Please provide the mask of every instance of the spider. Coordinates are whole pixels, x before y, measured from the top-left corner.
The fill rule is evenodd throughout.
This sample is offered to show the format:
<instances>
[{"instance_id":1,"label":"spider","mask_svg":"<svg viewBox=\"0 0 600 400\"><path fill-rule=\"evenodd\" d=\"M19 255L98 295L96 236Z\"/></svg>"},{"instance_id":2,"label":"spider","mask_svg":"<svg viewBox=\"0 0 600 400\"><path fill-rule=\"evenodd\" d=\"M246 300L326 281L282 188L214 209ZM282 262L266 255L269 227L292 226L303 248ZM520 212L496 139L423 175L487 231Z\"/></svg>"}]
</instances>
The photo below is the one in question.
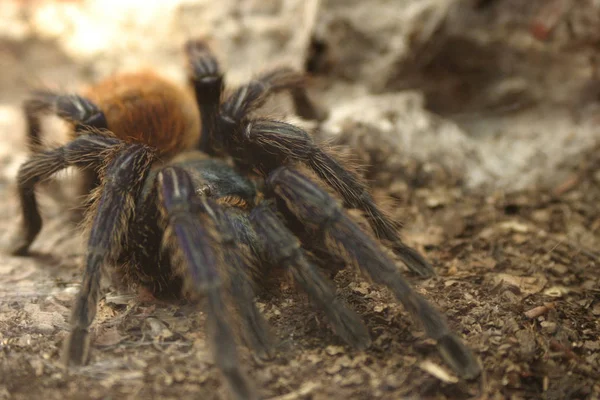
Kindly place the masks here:
<instances>
[{"instance_id":1,"label":"spider","mask_svg":"<svg viewBox=\"0 0 600 400\"><path fill-rule=\"evenodd\" d=\"M259 356L270 357L272 349L268 326L253 300L262 278L277 271L287 271L315 304L323 310L336 334L358 350L370 347L370 334L358 315L336 296L334 285L322 269L331 262L355 266L375 283L387 286L411 314L422 323L427 334L434 339L444 360L464 378L475 378L481 369L473 354L449 328L442 314L411 288L381 245L386 244L412 271L425 276L433 271L422 256L399 239L398 226L378 208L365 185L301 128L285 122L254 116L269 97L278 92L290 93L297 115L307 119L318 119L320 112L307 96L303 75L287 68L273 69L225 95L224 79L215 56L203 40L189 40L185 46L190 89L185 90L150 71L116 75L92 86L84 96L47 91L36 92L24 104L31 155L18 171L17 182L22 220L9 247L13 255L26 255L42 226L34 189L39 182L70 166L78 167L86 177L80 191L88 195L84 205L89 234L82 283L72 311L70 335L66 338L62 357L67 366L87 363L89 352L89 329L94 319L100 294L101 271L109 270L118 286L147 288L156 298L182 298L194 301L206 311L209 346L233 398L250 399L257 396L238 361L234 321L240 324L245 342ZM45 148L40 138L42 114L55 114L72 124L70 139L60 147ZM363 212L375 235L362 229L344 210L355 207ZM329 186L344 201L342 206L324 187Z\"/></svg>"}]
</instances>

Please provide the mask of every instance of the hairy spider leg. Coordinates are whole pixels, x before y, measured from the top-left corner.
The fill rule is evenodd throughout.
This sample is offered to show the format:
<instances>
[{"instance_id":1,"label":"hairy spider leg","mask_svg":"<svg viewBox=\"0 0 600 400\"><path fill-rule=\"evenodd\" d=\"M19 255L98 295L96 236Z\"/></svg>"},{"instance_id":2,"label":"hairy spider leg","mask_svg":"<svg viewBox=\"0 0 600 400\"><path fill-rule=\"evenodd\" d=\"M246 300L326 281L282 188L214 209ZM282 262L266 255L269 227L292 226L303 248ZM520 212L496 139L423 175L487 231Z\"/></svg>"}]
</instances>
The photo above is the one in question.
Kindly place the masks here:
<instances>
[{"instance_id":1,"label":"hairy spider leg","mask_svg":"<svg viewBox=\"0 0 600 400\"><path fill-rule=\"evenodd\" d=\"M104 158L108 151L121 142L117 139L95 135L82 135L64 146L54 149L33 154L20 168L17 177L17 183L22 219L19 229L14 236L9 246L10 253L14 255L22 255L26 254L31 244L38 234L42 226L42 221L38 207L35 191L35 186L41 181L48 179L57 172L71 166L76 166L82 168L99 168L104 163Z\"/></svg>"},{"instance_id":2,"label":"hairy spider leg","mask_svg":"<svg viewBox=\"0 0 600 400\"><path fill-rule=\"evenodd\" d=\"M244 336L249 347L254 349L260 358L267 358L273 355L272 342L267 323L255 304L254 275L258 274L258 246L256 236L247 217L247 209L253 207L257 193L254 184L239 174L222 160L208 158L200 152L190 152L172 161L171 165L184 169L192 178L196 192L202 194L213 211L210 215L220 235L225 262L229 278L229 292L233 297L233 304L237 311L244 329Z\"/></svg>"},{"instance_id":3,"label":"hairy spider leg","mask_svg":"<svg viewBox=\"0 0 600 400\"><path fill-rule=\"evenodd\" d=\"M43 115L55 115L72 124L74 136L107 129L107 122L104 114L97 105L87 98L79 95L59 93L48 91L35 91L30 98L22 104L26 119L26 135L29 151L34 152L41 151L43 145L40 137L41 119ZM80 197L85 198L100 184L96 171L84 168L81 170L82 178L78 192ZM84 201L81 205L73 210L75 219L80 221L89 205L89 201Z\"/></svg>"},{"instance_id":4,"label":"hairy spider leg","mask_svg":"<svg viewBox=\"0 0 600 400\"><path fill-rule=\"evenodd\" d=\"M88 329L96 313L102 265L108 260L115 259L120 249L121 239L126 230L133 211L134 199L140 190L154 155L143 145L125 145L116 139L93 135L83 135L64 146L32 155L30 159L21 166L17 178L20 202L23 218L21 228L13 240L10 250L13 254L25 254L41 228L42 224L34 189L37 183L70 166L87 167L91 166L101 167L107 156L112 152L112 158L104 171L105 179L97 201L96 213L93 220L87 247L86 264L81 288L77 297L71 320L72 330L66 343L64 355L66 363L84 364L88 354Z\"/></svg>"},{"instance_id":5,"label":"hairy spider leg","mask_svg":"<svg viewBox=\"0 0 600 400\"><path fill-rule=\"evenodd\" d=\"M278 217L269 207L267 203L263 202L251 211L250 218L252 223L264 250L264 254L270 264L287 269L313 302L325 311L326 316L333 326L335 333L355 348L364 349L370 346L371 340L367 329L358 315L347 307L344 302L337 298L333 286L308 259L298 239L285 226Z\"/></svg>"},{"instance_id":6,"label":"hairy spider leg","mask_svg":"<svg viewBox=\"0 0 600 400\"><path fill-rule=\"evenodd\" d=\"M187 156L180 161L175 161L174 165L182 166L191 176L198 175L194 183L199 191L209 197L208 202L216 201L219 206L213 206L213 217L224 242L231 242L229 246L222 246L233 250L224 252L238 259L231 259L229 265L235 265L236 271L251 271L240 278L240 282L245 282L253 276L260 274L255 257L247 258L248 251L240 251L240 247L248 250L262 261L270 265L291 270L291 274L316 304L325 310L337 333L349 343L358 348L367 348L370 342L369 334L357 315L351 311L339 300L335 298L335 291L327 280L309 260L300 247L300 243L292 234L277 218L276 214L264 203L251 210L249 217L244 207L240 208L240 201L253 208L255 192L250 182L240 176L230 167L222 161ZM268 352L267 342L268 338L263 319L258 310L248 307L253 304L249 295L245 300L240 297L245 290L235 290L232 284L231 291L237 298L235 302L237 306L244 305L239 312L242 322L251 334L251 347ZM235 207L226 207L231 203Z\"/></svg>"},{"instance_id":7,"label":"hairy spider leg","mask_svg":"<svg viewBox=\"0 0 600 400\"><path fill-rule=\"evenodd\" d=\"M206 158L201 153L191 152L170 164L183 168L192 177L196 191L206 197L206 201L213 211L210 215L220 235L230 285L229 292L234 298L233 304L236 308L244 330L244 336L249 346L254 349L261 358L272 357L272 342L267 323L255 304L254 276L258 273L259 265L256 235L247 217L247 209L253 207L257 193L254 184L240 175L222 160Z\"/></svg>"},{"instance_id":8,"label":"hairy spider leg","mask_svg":"<svg viewBox=\"0 0 600 400\"><path fill-rule=\"evenodd\" d=\"M318 108L310 99L306 91L304 75L285 67L277 68L258 76L247 84L240 87L231 94L225 103L221 105L221 99L224 87L224 79L217 60L204 40L189 40L185 46L185 50L188 62L188 79L194 90L201 116L202 123L199 149L208 154L216 154L227 150L222 141L229 135L228 130L236 128L241 120L245 119L250 112L263 105L269 96L282 91L288 91L291 95L297 114L306 119L324 120L327 114Z\"/></svg>"},{"instance_id":9,"label":"hairy spider leg","mask_svg":"<svg viewBox=\"0 0 600 400\"><path fill-rule=\"evenodd\" d=\"M221 107L222 116L238 123L247 120L251 112L264 105L264 104L270 96L283 91L288 91L291 95L295 110L300 117L310 120L324 120L326 117L326 113L318 107L309 97L306 88L306 78L303 74L299 73L288 67L280 67L266 72L236 89L230 94Z\"/></svg>"},{"instance_id":10,"label":"hairy spider leg","mask_svg":"<svg viewBox=\"0 0 600 400\"><path fill-rule=\"evenodd\" d=\"M188 79L193 88L200 112L201 118L201 134L198 148L205 153L214 155L212 139L212 134L215 130L224 84L223 75L220 71L219 65L217 60L213 55L204 41L200 40L190 40L185 45L185 50L188 62Z\"/></svg>"},{"instance_id":11,"label":"hairy spider leg","mask_svg":"<svg viewBox=\"0 0 600 400\"><path fill-rule=\"evenodd\" d=\"M272 356L271 339L267 324L254 303L255 293L251 274L258 270L255 245L256 240L247 238L255 235L246 217L246 208L253 206L256 195L256 189L250 181L237 173L225 161L209 158L199 151L189 151L175 158L168 165L183 169L191 178L197 194L210 204L214 212L208 214L214 223L220 239L219 247L224 249L223 253L225 274L229 279L224 283L229 285L227 292L232 298L230 302L236 309L239 320L233 321L241 323L245 340L250 348L254 349L257 355L263 359ZM136 210L136 221L128 234L130 240L119 262L122 266L120 280L126 283L139 282L159 298L168 299L180 295L182 290L182 276L188 276L188 271L184 269L174 273L180 266L169 256L169 249L165 249L161 242L165 225L160 223L160 212L154 180L159 169L155 169L149 175Z\"/></svg>"},{"instance_id":12,"label":"hairy spider leg","mask_svg":"<svg viewBox=\"0 0 600 400\"><path fill-rule=\"evenodd\" d=\"M220 203L213 206L211 213L224 242L230 242L230 246L222 246L232 250L224 253L233 255L239 259L230 261L237 271L252 271L243 275L241 281L245 282L259 273L255 258L241 257L248 253L240 250L241 246L248 249L260 259L270 265L286 268L315 303L325 310L328 317L332 322L335 331L350 344L361 349L369 346L370 342L368 331L358 316L335 297L335 291L327 280L309 260L300 246L300 242L293 235L278 219L277 215L264 203L252 209L248 217L244 208L239 208L240 201L247 202L249 206L253 206L253 192L250 182L240 176L230 167L222 161L187 156L180 161L173 162L184 169L192 176L197 175L194 184L198 191L209 197L206 201ZM245 310L240 310L240 315L245 326L249 328L254 338L250 346L255 348L266 347L267 335L259 311L244 305ZM244 291L236 290L232 285L231 291L237 298L235 302L239 307L245 299L239 297ZM253 304L249 296L245 301L249 304ZM225 207L231 203L236 207ZM224 240L228 235L230 240Z\"/></svg>"},{"instance_id":13,"label":"hairy spider leg","mask_svg":"<svg viewBox=\"0 0 600 400\"><path fill-rule=\"evenodd\" d=\"M219 252L220 236L210 217L215 211L211 204L196 195L195 188L189 175L179 167L169 166L159 172L157 178L159 197L167 224L166 235L174 237L166 241L175 243L170 248L175 263L187 265L192 287L187 289L204 297L206 307L208 331L215 362L225 377L233 394L238 399L253 399L257 397L249 382L240 368L234 333L228 320L225 303L221 293L223 286L222 278L219 273L222 256Z\"/></svg>"},{"instance_id":14,"label":"hairy spider leg","mask_svg":"<svg viewBox=\"0 0 600 400\"><path fill-rule=\"evenodd\" d=\"M308 178L298 172L285 167L280 167L272 172L267 179L267 189L278 200L282 207L304 225L304 227L316 242L324 243L330 251L365 273L376 283L387 286L413 317L421 322L428 335L437 341L439 352L449 365L462 377L469 379L478 376L480 372L480 366L473 354L455 334L451 332L443 315L438 311L424 298L415 292L401 274L392 260L387 257L377 244L354 223L338 205L333 198Z\"/></svg>"},{"instance_id":15,"label":"hairy spider leg","mask_svg":"<svg viewBox=\"0 0 600 400\"><path fill-rule=\"evenodd\" d=\"M266 175L281 165L286 165L292 162L301 162L308 166L325 182L339 193L346 205L364 211L369 222L377 237L389 241L392 249L413 272L423 276L433 275L434 271L430 264L415 250L403 243L399 235L400 224L394 223L388 215L378 208L365 185L352 173L346 169L332 156L318 146L309 134L302 129L291 124L277 121L262 119L257 119L246 124L243 131L235 138L238 142L234 149L240 149L232 155L239 161L251 165Z\"/></svg>"},{"instance_id":16,"label":"hairy spider leg","mask_svg":"<svg viewBox=\"0 0 600 400\"><path fill-rule=\"evenodd\" d=\"M234 297L234 305L241 320L245 337L249 347L255 350L260 358L266 359L273 356L272 340L267 323L254 302L255 293L253 276L258 272L258 261L252 252L250 246L244 243L254 243L248 239L249 235L242 235L236 230L240 224L250 224L241 211L231 207L224 207L218 204L211 199L205 199L207 206L209 206L221 237L221 244L223 249L225 264L227 266L230 286L229 291Z\"/></svg>"},{"instance_id":17,"label":"hairy spider leg","mask_svg":"<svg viewBox=\"0 0 600 400\"><path fill-rule=\"evenodd\" d=\"M81 288L77 296L71 319L71 333L65 344L63 356L66 364L82 365L87 361L89 342L88 330L95 316L98 302L102 267L107 263L114 263L121 250L121 245L126 234L134 212L135 200L139 194L146 176L155 157L152 151L145 146L137 144L116 146L114 155L103 172L102 181L95 206L87 248L86 261Z\"/></svg>"},{"instance_id":18,"label":"hairy spider leg","mask_svg":"<svg viewBox=\"0 0 600 400\"><path fill-rule=\"evenodd\" d=\"M26 122L26 135L29 147L31 151L38 151L41 145L40 131L41 129L41 117L45 114L53 114L62 118L74 124L76 132L82 132L91 128L98 129L106 129L107 125L104 113L92 102L88 99L79 95L63 94L50 91L37 91L32 93L32 97L23 102L23 109L25 114Z\"/></svg>"}]
</instances>

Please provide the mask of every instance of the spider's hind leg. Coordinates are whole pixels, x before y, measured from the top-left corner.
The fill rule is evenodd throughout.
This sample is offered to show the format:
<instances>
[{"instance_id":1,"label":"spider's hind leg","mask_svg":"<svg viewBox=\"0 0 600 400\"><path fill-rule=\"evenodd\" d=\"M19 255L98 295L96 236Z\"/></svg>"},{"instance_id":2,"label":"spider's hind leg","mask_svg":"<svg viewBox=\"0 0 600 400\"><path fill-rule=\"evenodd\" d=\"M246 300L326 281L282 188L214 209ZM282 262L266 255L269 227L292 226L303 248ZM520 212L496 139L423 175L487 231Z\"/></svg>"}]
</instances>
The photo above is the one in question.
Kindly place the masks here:
<instances>
[{"instance_id":1,"label":"spider's hind leg","mask_svg":"<svg viewBox=\"0 0 600 400\"><path fill-rule=\"evenodd\" d=\"M221 105L221 99L224 87L224 78L216 58L205 41L197 39L186 42L185 51L188 62L188 79L194 90L201 116L202 123L199 150L209 154L213 154L220 149L214 149L215 145L219 146L219 142L224 140L223 135L228 135L231 128L247 117L250 112L262 106L270 95L283 91L288 91L293 101L295 109L298 115L306 119L324 120L327 114L309 98L306 88L304 75L286 67L276 68L261 75L235 90Z\"/></svg>"},{"instance_id":2,"label":"spider's hind leg","mask_svg":"<svg viewBox=\"0 0 600 400\"><path fill-rule=\"evenodd\" d=\"M76 131L81 132L86 129L92 128L99 129L107 129L107 124L104 114L93 102L86 98L78 95L63 94L50 91L35 91L29 99L25 100L22 106L25 115L28 145L31 151L38 151L42 143L40 138L41 128L41 117L45 114L53 114L73 123Z\"/></svg>"},{"instance_id":3,"label":"spider's hind leg","mask_svg":"<svg viewBox=\"0 0 600 400\"><path fill-rule=\"evenodd\" d=\"M299 116L305 119L322 121L327 117L327 113L320 107L311 100L306 89L306 76L288 67L279 67L260 75L246 84L239 87L225 100L222 106L222 114L224 118L239 122L243 120L254 110L262 106L271 95L288 90L290 94L294 105L295 111Z\"/></svg>"},{"instance_id":4,"label":"spider's hind leg","mask_svg":"<svg viewBox=\"0 0 600 400\"><path fill-rule=\"evenodd\" d=\"M441 355L452 368L464 378L473 378L479 375L480 367L475 357L462 341L450 329L443 315L413 289L403 277L394 263L371 238L354 223L337 204L335 200L309 179L301 174L285 167L281 167L271 173L267 181L268 190L279 201L279 205L301 223L313 241L324 244L331 253L364 272L376 283L387 286L412 316L421 322L428 335L436 341Z\"/></svg>"},{"instance_id":5,"label":"spider's hind leg","mask_svg":"<svg viewBox=\"0 0 600 400\"><path fill-rule=\"evenodd\" d=\"M91 130L100 130L107 129L107 124L105 116L98 106L88 99L78 95L57 93L50 91L34 91L29 99L25 100L22 106L25 115L26 125L26 139L29 150L34 153L44 150L41 136L42 116L47 115L55 115L72 124L76 135L87 133ZM95 188L100 184L97 172L88 168L81 168L82 179L78 192L80 197L85 198ZM73 209L73 219L77 222L81 220L85 211L89 207L89 202L83 202ZM59 193L56 187L52 192Z\"/></svg>"},{"instance_id":6,"label":"spider's hind leg","mask_svg":"<svg viewBox=\"0 0 600 400\"><path fill-rule=\"evenodd\" d=\"M56 173L70 166L76 166L80 168L98 168L104 161L104 157L108 151L120 142L116 139L93 135L83 135L62 147L33 154L20 168L17 177L17 186L22 216L21 226L12 239L8 249L12 255L25 255L31 244L41 229L42 221L38 206L35 188L38 183L49 178Z\"/></svg>"}]
</instances>

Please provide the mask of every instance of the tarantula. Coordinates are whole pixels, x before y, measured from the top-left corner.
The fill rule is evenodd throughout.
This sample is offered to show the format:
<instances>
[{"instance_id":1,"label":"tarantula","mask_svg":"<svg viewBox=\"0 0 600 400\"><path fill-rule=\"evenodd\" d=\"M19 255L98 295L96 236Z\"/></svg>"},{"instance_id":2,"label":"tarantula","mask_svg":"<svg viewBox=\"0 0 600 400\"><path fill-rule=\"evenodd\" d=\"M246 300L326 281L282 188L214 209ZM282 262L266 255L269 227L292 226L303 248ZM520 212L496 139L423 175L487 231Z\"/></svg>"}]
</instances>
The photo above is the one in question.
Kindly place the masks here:
<instances>
[{"instance_id":1,"label":"tarantula","mask_svg":"<svg viewBox=\"0 0 600 400\"><path fill-rule=\"evenodd\" d=\"M261 356L268 356L271 350L267 325L253 301L260 278L276 270L286 270L317 306L323 309L335 332L354 348L365 349L370 345L370 335L359 317L336 297L333 284L317 265L323 266L325 260L356 266L374 282L387 286L412 315L420 320L429 336L436 340L443 358L462 376L470 379L479 375L479 363L461 340L451 332L443 316L408 284L378 241L358 226L322 185L327 184L342 198L345 207L362 209L376 237L389 246L412 271L425 276L433 271L425 259L399 239L398 225L379 209L363 183L299 127L284 122L253 116L273 93L290 92L297 114L314 120L320 114L307 95L303 75L286 68L275 69L224 95L224 80L216 59L203 40L186 42L189 82L193 91L188 92L151 72L116 75L91 87L84 97L48 91L37 92L24 104L32 155L20 168L17 180L23 221L11 242L11 253L24 256L43 225L34 193L37 183L70 166L78 167L87 176L81 192L88 194L85 206L89 232L82 284L72 311L70 334L64 346L64 361L68 364L84 364L88 358L89 328L93 322L99 298L101 271L109 266L119 284L144 286L157 298L184 297L205 306L210 344L214 358L235 398L245 399L257 397L238 362L231 310L240 322L246 343ZM43 113L55 114L72 123L70 140L60 147L46 149L41 145L40 132Z\"/></svg>"}]
</instances>

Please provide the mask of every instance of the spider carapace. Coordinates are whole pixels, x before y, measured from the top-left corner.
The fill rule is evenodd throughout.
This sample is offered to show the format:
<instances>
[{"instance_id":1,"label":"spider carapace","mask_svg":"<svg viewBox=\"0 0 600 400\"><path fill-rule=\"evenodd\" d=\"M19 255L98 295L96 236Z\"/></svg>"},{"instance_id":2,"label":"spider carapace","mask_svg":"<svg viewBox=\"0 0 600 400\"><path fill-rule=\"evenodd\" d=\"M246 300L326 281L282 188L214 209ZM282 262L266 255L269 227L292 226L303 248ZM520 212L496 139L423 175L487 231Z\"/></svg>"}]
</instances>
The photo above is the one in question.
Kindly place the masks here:
<instances>
[{"instance_id":1,"label":"spider carapace","mask_svg":"<svg viewBox=\"0 0 600 400\"><path fill-rule=\"evenodd\" d=\"M371 344L369 332L357 314L336 296L333 284L323 271L328 265L349 265L358 269L376 284L386 285L437 344L442 356L457 373L466 378L478 377L481 368L472 353L449 328L443 315L412 289L382 247L384 243L414 272L425 276L433 271L423 257L400 240L397 224L378 208L365 185L327 150L302 129L291 124L257 116L267 97L282 91L290 93L297 114L306 119L318 119L321 114L307 96L302 75L284 67L263 74L225 95L222 75L215 57L202 40L190 40L185 47L188 62L189 92L151 72L117 75L91 87L83 96L44 91L35 93L24 105L32 156L19 169L17 180L22 220L9 249L15 255L25 255L43 225L36 200L35 185L71 165L84 171L88 179L81 190L88 195L85 203L88 239L83 280L73 308L70 333L62 353L67 364L82 364L88 361L89 329L94 319L100 293L101 270L110 270L118 286L143 286L159 297L182 297L197 300L206 312L210 347L233 397L241 399L256 398L259 391L250 384L237 360L236 339L237 325L246 344L259 355L267 358L272 351L268 325L254 303L255 292L266 281L263 276L275 270L287 271L318 307L323 309L333 330L350 345L362 350ZM44 148L39 137L43 113L53 113L73 123L73 136L60 147ZM373 232L365 232L343 209L356 208L363 212ZM343 206L321 186L328 185L340 196Z\"/></svg>"}]
</instances>

